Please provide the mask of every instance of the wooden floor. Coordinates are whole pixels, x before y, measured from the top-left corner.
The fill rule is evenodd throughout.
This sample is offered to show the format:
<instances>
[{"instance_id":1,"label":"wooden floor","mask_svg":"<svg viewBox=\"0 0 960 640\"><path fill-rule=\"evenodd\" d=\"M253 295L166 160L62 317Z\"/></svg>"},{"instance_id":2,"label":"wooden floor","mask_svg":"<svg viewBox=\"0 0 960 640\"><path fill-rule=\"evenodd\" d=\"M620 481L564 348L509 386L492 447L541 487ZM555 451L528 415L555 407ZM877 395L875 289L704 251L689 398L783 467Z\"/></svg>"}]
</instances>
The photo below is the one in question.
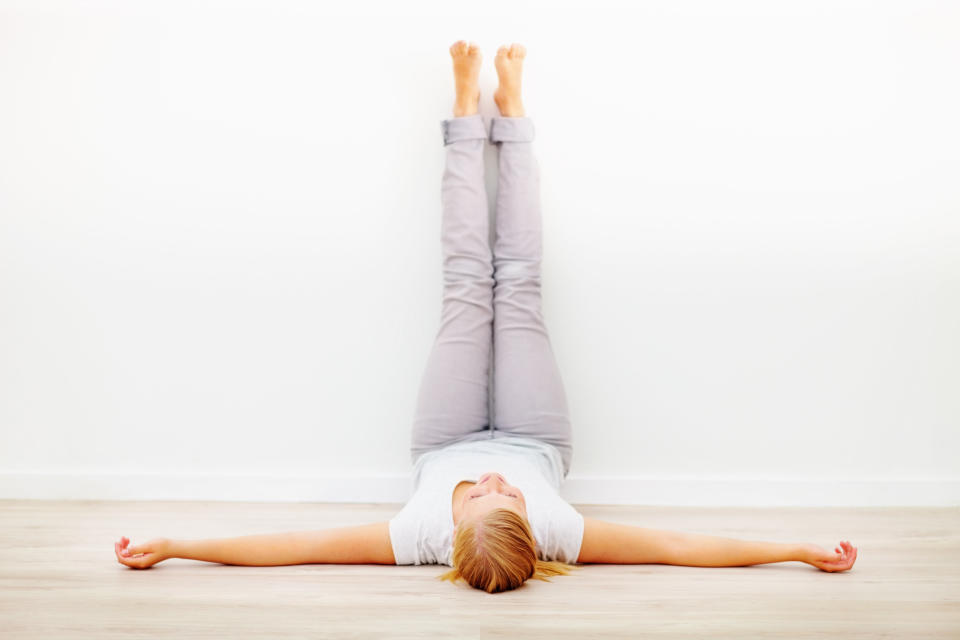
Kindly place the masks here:
<instances>
[{"instance_id":1,"label":"wooden floor","mask_svg":"<svg viewBox=\"0 0 960 640\"><path fill-rule=\"evenodd\" d=\"M776 542L813 542L830 548L843 538L860 548L857 563L849 572L827 573L798 562L723 568L704 568L662 565L584 566L572 576L554 578L552 583L531 581L519 590L494 595L436 580L443 567L309 565L277 567L241 567L175 559L146 570L130 569L116 562L112 544L124 534L135 544L155 537L204 538L343 526L389 519L400 505L363 505L172 502L0 501L0 638L267 637L446 637L561 638L566 637L777 638L960 638L960 508L847 508L785 509L622 507L579 506L585 515L649 527Z\"/></svg>"}]
</instances>

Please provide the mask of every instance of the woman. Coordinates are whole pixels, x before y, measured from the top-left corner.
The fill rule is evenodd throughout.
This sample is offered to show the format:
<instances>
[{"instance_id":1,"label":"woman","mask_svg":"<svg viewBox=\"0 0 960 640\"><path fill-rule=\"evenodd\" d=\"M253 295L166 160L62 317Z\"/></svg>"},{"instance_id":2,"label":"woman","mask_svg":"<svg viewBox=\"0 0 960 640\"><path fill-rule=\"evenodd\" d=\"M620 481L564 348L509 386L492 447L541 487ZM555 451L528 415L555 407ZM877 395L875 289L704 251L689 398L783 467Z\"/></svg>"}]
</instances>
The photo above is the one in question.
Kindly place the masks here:
<instances>
[{"instance_id":1,"label":"woman","mask_svg":"<svg viewBox=\"0 0 960 640\"><path fill-rule=\"evenodd\" d=\"M336 529L193 541L158 539L130 547L126 537L114 544L118 561L132 568L146 568L171 557L241 565L282 565L312 563L443 564L453 567L440 578L465 581L490 593L517 588L529 579L568 573L571 563L658 563L695 566L736 566L799 560L829 572L849 570L858 550L843 540L833 553L816 545L755 542L620 525L583 517L557 494L571 461L571 431L565 394L541 311L541 223L538 165L531 148L535 130L521 103L521 79L525 48L519 44L499 48L495 61L500 83L493 97L502 116L492 118L488 134L478 112L480 53L476 45L459 40L450 47L457 90L452 118L441 121L446 158L442 187L443 304L441 322L421 383L413 426L414 495L402 510L388 522ZM488 211L483 175L484 140L488 138L499 147L496 237L492 254L488 238ZM488 403L488 374L491 349L494 357L492 421Z\"/></svg>"}]
</instances>

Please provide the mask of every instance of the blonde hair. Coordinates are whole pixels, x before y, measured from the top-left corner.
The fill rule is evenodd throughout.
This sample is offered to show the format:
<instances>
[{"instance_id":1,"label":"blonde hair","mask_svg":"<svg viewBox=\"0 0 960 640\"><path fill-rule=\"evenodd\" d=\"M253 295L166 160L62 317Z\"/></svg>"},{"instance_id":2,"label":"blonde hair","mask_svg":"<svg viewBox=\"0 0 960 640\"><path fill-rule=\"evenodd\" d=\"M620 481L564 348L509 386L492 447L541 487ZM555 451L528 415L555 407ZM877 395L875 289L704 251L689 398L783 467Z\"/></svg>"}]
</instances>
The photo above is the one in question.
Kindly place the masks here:
<instances>
[{"instance_id":1,"label":"blonde hair","mask_svg":"<svg viewBox=\"0 0 960 640\"><path fill-rule=\"evenodd\" d=\"M536 555L534 538L528 521L513 510L500 508L492 510L476 521L460 521L453 543L453 569L438 577L442 580L449 580L454 583L459 579L463 579L473 587L493 593L519 588L529 577L547 581L547 577L568 574L574 567L563 562L539 560Z\"/></svg>"}]
</instances>

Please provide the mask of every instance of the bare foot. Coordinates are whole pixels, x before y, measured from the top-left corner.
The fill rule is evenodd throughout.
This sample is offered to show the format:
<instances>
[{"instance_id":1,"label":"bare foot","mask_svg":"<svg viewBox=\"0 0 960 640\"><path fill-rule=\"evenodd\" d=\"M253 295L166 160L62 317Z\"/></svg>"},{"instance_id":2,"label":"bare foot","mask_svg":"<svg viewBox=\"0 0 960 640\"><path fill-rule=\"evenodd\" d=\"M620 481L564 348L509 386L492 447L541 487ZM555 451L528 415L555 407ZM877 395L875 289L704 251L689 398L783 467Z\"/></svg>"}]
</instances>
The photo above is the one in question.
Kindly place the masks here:
<instances>
[{"instance_id":1,"label":"bare foot","mask_svg":"<svg viewBox=\"0 0 960 640\"><path fill-rule=\"evenodd\" d=\"M450 53L453 60L454 73L456 88L456 98L453 111L455 117L460 117L478 114L479 90L479 84L478 80L482 56L477 45L460 40L450 46Z\"/></svg>"},{"instance_id":2,"label":"bare foot","mask_svg":"<svg viewBox=\"0 0 960 640\"><path fill-rule=\"evenodd\" d=\"M525 114L522 102L521 89L522 66L526 53L525 46L514 42L511 46L504 45L498 49L495 59L495 65L499 78L499 86L494 93L494 99L503 117L523 117Z\"/></svg>"}]
</instances>

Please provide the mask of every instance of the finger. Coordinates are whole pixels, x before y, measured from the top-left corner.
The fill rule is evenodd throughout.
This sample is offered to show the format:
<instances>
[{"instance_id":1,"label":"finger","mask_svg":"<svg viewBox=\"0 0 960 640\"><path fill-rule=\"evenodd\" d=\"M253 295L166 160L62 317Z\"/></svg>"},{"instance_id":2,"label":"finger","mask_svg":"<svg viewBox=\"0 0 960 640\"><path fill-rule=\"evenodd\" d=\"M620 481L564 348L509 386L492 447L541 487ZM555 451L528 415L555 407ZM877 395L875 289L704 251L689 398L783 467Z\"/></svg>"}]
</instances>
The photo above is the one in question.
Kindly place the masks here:
<instances>
[{"instance_id":1,"label":"finger","mask_svg":"<svg viewBox=\"0 0 960 640\"><path fill-rule=\"evenodd\" d=\"M133 568L142 569L150 567L154 563L149 553L144 555L135 557L122 558L121 562L127 566Z\"/></svg>"},{"instance_id":2,"label":"finger","mask_svg":"<svg viewBox=\"0 0 960 640\"><path fill-rule=\"evenodd\" d=\"M119 562L127 566L132 566L130 559L122 555L118 546L116 556Z\"/></svg>"},{"instance_id":3,"label":"finger","mask_svg":"<svg viewBox=\"0 0 960 640\"><path fill-rule=\"evenodd\" d=\"M133 559L131 561L136 568L144 568L149 567L152 563L152 561L149 554L146 554Z\"/></svg>"},{"instance_id":4,"label":"finger","mask_svg":"<svg viewBox=\"0 0 960 640\"><path fill-rule=\"evenodd\" d=\"M131 558L121 557L120 560L121 563L128 567L135 568L139 568L136 563L137 561Z\"/></svg>"},{"instance_id":5,"label":"finger","mask_svg":"<svg viewBox=\"0 0 960 640\"><path fill-rule=\"evenodd\" d=\"M138 568L143 568L144 563L149 561L149 554L147 553L137 555L132 553L127 549L122 548L120 543L118 541L115 545L115 550L118 561L127 566Z\"/></svg>"}]
</instances>

